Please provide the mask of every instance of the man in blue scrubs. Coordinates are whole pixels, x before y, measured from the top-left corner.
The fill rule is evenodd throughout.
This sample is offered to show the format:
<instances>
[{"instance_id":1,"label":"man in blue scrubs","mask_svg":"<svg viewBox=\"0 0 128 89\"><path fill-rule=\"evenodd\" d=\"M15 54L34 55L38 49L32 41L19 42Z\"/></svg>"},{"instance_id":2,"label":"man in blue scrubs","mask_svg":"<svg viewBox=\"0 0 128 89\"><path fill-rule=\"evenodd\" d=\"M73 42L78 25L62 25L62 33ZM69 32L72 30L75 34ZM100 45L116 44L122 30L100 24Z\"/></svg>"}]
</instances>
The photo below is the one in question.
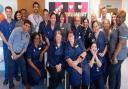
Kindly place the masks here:
<instances>
[{"instance_id":1,"label":"man in blue scrubs","mask_svg":"<svg viewBox=\"0 0 128 89\"><path fill-rule=\"evenodd\" d=\"M9 6L8 5L5 9L5 13L7 17L7 18L3 20L0 24L0 30L3 35L1 36L5 37L5 41L4 41L3 44L4 59L5 65L5 79L3 83L5 85L9 84L8 83L8 76L9 78L8 73L8 62L9 58L8 54L9 56L8 51L9 53L8 49L7 42L6 43L4 42L7 41L8 41L10 35L15 26L15 22L12 18L12 8Z\"/></svg>"}]
</instances>

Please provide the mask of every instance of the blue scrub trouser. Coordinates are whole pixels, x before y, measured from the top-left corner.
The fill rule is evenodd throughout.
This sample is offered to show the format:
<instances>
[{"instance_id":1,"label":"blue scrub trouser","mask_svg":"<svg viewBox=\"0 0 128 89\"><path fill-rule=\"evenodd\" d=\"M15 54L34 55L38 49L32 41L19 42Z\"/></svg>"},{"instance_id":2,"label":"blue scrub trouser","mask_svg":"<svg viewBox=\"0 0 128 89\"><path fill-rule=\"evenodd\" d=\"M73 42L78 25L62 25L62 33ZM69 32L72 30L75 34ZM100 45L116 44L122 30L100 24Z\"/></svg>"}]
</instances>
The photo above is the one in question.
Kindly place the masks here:
<instances>
[{"instance_id":1,"label":"blue scrub trouser","mask_svg":"<svg viewBox=\"0 0 128 89\"><path fill-rule=\"evenodd\" d=\"M73 88L73 89L77 89L75 88L80 89L81 84L83 87L82 89L89 89L84 87L88 87L90 83L90 68L88 64L86 64L82 66L82 69L83 71L81 76L75 69L71 69L69 73L70 77L70 81L71 85Z\"/></svg>"},{"instance_id":2,"label":"blue scrub trouser","mask_svg":"<svg viewBox=\"0 0 128 89\"><path fill-rule=\"evenodd\" d=\"M104 80L102 76L100 77L95 80L91 81L90 85L90 89L104 89Z\"/></svg>"},{"instance_id":3,"label":"blue scrub trouser","mask_svg":"<svg viewBox=\"0 0 128 89\"><path fill-rule=\"evenodd\" d=\"M109 89L120 89L121 83L121 65L123 62L123 60L118 60L118 63L116 64L110 64L110 65L109 69L110 67L109 76Z\"/></svg>"},{"instance_id":4,"label":"blue scrub trouser","mask_svg":"<svg viewBox=\"0 0 128 89\"><path fill-rule=\"evenodd\" d=\"M18 64L19 68L20 68L22 80L25 86L26 84L27 86L28 81L27 76L26 63L24 57L25 56L22 56L16 60L12 60L11 58L9 60L9 86L10 88L14 86L13 79L14 63ZM11 57L11 53L10 51L9 56Z\"/></svg>"}]
</instances>

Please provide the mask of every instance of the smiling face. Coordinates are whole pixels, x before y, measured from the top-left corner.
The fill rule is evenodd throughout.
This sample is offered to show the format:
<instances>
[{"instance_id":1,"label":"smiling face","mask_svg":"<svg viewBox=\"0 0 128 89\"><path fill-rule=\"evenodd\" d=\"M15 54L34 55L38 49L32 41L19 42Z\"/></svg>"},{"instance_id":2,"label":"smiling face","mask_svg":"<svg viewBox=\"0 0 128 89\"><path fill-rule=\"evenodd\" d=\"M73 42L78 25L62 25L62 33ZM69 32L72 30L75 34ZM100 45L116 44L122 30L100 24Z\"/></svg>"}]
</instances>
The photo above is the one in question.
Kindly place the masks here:
<instances>
[{"instance_id":1,"label":"smiling face","mask_svg":"<svg viewBox=\"0 0 128 89\"><path fill-rule=\"evenodd\" d=\"M5 13L7 17L8 18L12 18L12 9L8 8L6 10L5 8Z\"/></svg>"},{"instance_id":2,"label":"smiling face","mask_svg":"<svg viewBox=\"0 0 128 89\"><path fill-rule=\"evenodd\" d=\"M75 41L75 37L73 33L68 33L68 40L70 43L74 43Z\"/></svg>"},{"instance_id":3,"label":"smiling face","mask_svg":"<svg viewBox=\"0 0 128 89\"><path fill-rule=\"evenodd\" d=\"M97 50L97 46L96 43L93 43L91 46L91 50L94 52L98 51Z\"/></svg>"},{"instance_id":4,"label":"smiling face","mask_svg":"<svg viewBox=\"0 0 128 89\"><path fill-rule=\"evenodd\" d=\"M93 25L93 29L94 33L97 33L99 30L99 26L98 22L94 22Z\"/></svg>"},{"instance_id":5,"label":"smiling face","mask_svg":"<svg viewBox=\"0 0 128 89\"><path fill-rule=\"evenodd\" d=\"M18 21L21 20L21 16L22 18L21 13L17 13L16 16L16 17Z\"/></svg>"},{"instance_id":6,"label":"smiling face","mask_svg":"<svg viewBox=\"0 0 128 89\"><path fill-rule=\"evenodd\" d=\"M27 23L26 22L23 26L23 31L25 32L29 32L31 28L31 25Z\"/></svg>"},{"instance_id":7,"label":"smiling face","mask_svg":"<svg viewBox=\"0 0 128 89\"><path fill-rule=\"evenodd\" d=\"M34 13L38 13L39 11L39 4L34 4L33 7Z\"/></svg>"},{"instance_id":8,"label":"smiling face","mask_svg":"<svg viewBox=\"0 0 128 89\"><path fill-rule=\"evenodd\" d=\"M43 12L43 17L44 21L48 21L49 17L49 13L46 11Z\"/></svg>"},{"instance_id":9,"label":"smiling face","mask_svg":"<svg viewBox=\"0 0 128 89\"><path fill-rule=\"evenodd\" d=\"M40 37L38 33L34 38L34 44L39 45L40 43Z\"/></svg>"},{"instance_id":10,"label":"smiling face","mask_svg":"<svg viewBox=\"0 0 128 89\"><path fill-rule=\"evenodd\" d=\"M61 43L62 41L62 36L60 31L58 31L57 33L56 31L55 40L57 43Z\"/></svg>"},{"instance_id":11,"label":"smiling face","mask_svg":"<svg viewBox=\"0 0 128 89\"><path fill-rule=\"evenodd\" d=\"M60 18L60 23L64 23L65 17L64 19L64 15L61 15Z\"/></svg>"},{"instance_id":12,"label":"smiling face","mask_svg":"<svg viewBox=\"0 0 128 89\"><path fill-rule=\"evenodd\" d=\"M51 24L55 24L56 22L56 15L54 13L53 16L52 14L50 18Z\"/></svg>"}]
</instances>

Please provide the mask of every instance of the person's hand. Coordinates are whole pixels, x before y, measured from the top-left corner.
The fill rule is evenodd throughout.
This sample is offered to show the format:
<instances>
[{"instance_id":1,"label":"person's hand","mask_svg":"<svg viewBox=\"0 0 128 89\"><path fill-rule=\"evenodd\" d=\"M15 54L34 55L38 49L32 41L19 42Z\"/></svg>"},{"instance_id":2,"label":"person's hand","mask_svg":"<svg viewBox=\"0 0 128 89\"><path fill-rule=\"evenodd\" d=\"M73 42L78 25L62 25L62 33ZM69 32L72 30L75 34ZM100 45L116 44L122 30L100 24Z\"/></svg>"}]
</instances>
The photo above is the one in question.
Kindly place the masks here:
<instances>
[{"instance_id":1,"label":"person's hand","mask_svg":"<svg viewBox=\"0 0 128 89\"><path fill-rule=\"evenodd\" d=\"M118 62L117 58L113 55L112 59L110 60L111 64L117 64Z\"/></svg>"},{"instance_id":2,"label":"person's hand","mask_svg":"<svg viewBox=\"0 0 128 89\"><path fill-rule=\"evenodd\" d=\"M77 66L79 62L77 60L72 62L72 66Z\"/></svg>"},{"instance_id":3,"label":"person's hand","mask_svg":"<svg viewBox=\"0 0 128 89\"><path fill-rule=\"evenodd\" d=\"M19 56L14 53L12 53L11 58L12 56L12 60L14 60L18 59Z\"/></svg>"},{"instance_id":4,"label":"person's hand","mask_svg":"<svg viewBox=\"0 0 128 89\"><path fill-rule=\"evenodd\" d=\"M39 59L40 62L42 62L43 58L44 52L41 52Z\"/></svg>"},{"instance_id":5,"label":"person's hand","mask_svg":"<svg viewBox=\"0 0 128 89\"><path fill-rule=\"evenodd\" d=\"M39 76L41 76L41 73L39 69L36 69L36 74Z\"/></svg>"},{"instance_id":6,"label":"person's hand","mask_svg":"<svg viewBox=\"0 0 128 89\"><path fill-rule=\"evenodd\" d=\"M55 66L58 73L59 72L62 70L62 64L59 64Z\"/></svg>"},{"instance_id":7,"label":"person's hand","mask_svg":"<svg viewBox=\"0 0 128 89\"><path fill-rule=\"evenodd\" d=\"M81 68L77 66L75 68L78 73L81 74L82 74L82 68Z\"/></svg>"}]
</instances>

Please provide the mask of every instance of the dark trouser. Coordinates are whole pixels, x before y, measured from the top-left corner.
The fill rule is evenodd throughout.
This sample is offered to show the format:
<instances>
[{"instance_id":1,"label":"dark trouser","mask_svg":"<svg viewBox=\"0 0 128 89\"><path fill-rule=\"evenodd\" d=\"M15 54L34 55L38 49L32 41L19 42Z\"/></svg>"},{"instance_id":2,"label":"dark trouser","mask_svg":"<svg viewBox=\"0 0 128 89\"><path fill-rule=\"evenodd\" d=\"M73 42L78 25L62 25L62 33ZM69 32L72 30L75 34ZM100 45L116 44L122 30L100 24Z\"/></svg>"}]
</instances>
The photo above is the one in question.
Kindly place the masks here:
<instances>
[{"instance_id":1,"label":"dark trouser","mask_svg":"<svg viewBox=\"0 0 128 89\"><path fill-rule=\"evenodd\" d=\"M90 88L91 89L104 89L104 81L102 76L97 79L93 81L91 81Z\"/></svg>"},{"instance_id":2,"label":"dark trouser","mask_svg":"<svg viewBox=\"0 0 128 89\"><path fill-rule=\"evenodd\" d=\"M117 64L112 64L110 65L109 78L109 89L120 89L121 83L121 65L123 61L124 60L119 60Z\"/></svg>"},{"instance_id":3,"label":"dark trouser","mask_svg":"<svg viewBox=\"0 0 128 89\"><path fill-rule=\"evenodd\" d=\"M26 84L27 86L27 81L28 81L27 77L26 64L26 63L23 56L22 56L16 60L12 60L10 57L9 62L9 86L10 88L14 86L13 79L14 63L15 63L19 66L21 73L22 80L25 86ZM11 56L11 52L10 55L8 56Z\"/></svg>"},{"instance_id":4,"label":"dark trouser","mask_svg":"<svg viewBox=\"0 0 128 89\"><path fill-rule=\"evenodd\" d=\"M64 78L64 74L65 72L63 68L60 72L57 72L55 68L49 67L48 70L50 74L49 87L48 89L56 89L61 82L62 78Z\"/></svg>"}]
</instances>

